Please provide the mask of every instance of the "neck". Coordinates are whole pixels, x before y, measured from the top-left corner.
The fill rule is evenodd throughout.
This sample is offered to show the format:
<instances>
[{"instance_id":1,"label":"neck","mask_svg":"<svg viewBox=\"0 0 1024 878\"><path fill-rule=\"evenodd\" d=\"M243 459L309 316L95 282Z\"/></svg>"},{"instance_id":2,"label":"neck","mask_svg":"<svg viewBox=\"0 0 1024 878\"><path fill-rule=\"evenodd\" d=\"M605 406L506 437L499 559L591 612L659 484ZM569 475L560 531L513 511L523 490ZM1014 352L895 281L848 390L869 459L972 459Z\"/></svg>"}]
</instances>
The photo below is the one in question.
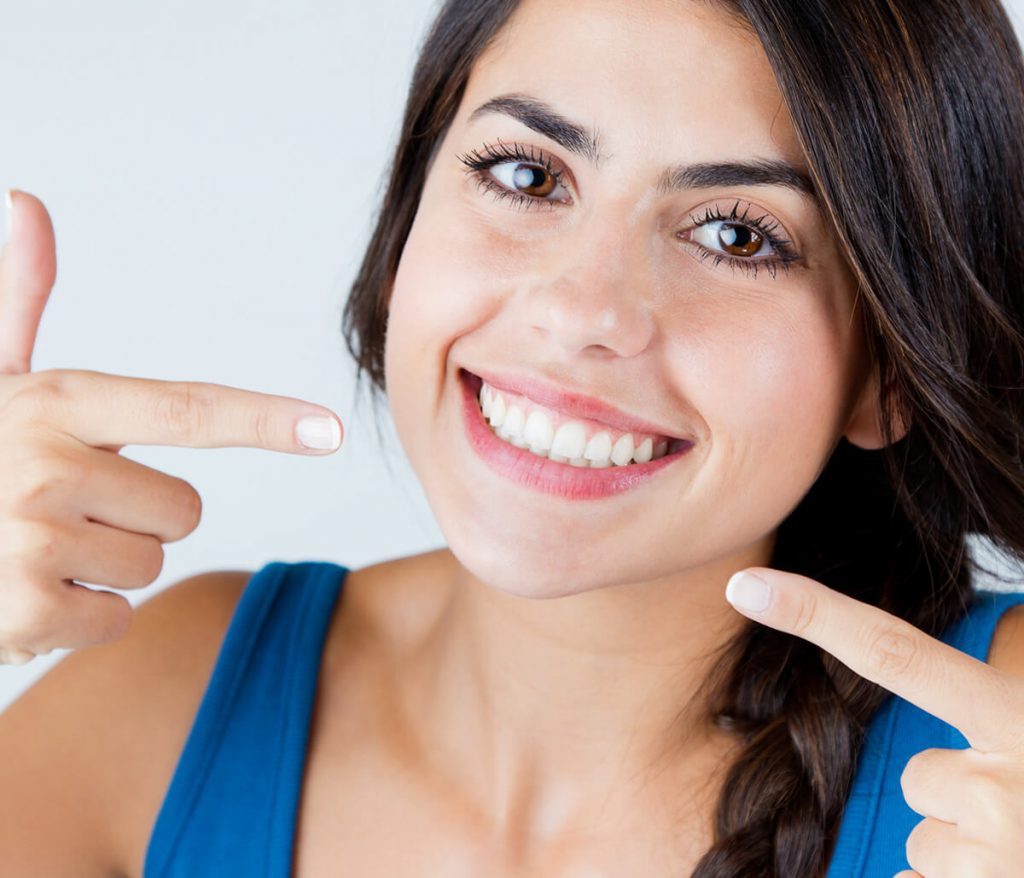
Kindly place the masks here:
<instances>
[{"instance_id":1,"label":"neck","mask_svg":"<svg viewBox=\"0 0 1024 878\"><path fill-rule=\"evenodd\" d=\"M594 824L595 812L615 800L632 812L653 774L663 775L671 785L707 777L709 752L721 754L725 735L712 727L701 685L717 660L717 651L748 622L724 600L724 587L729 575L745 566L767 563L768 546L761 547L699 571L546 599L526 598L495 589L477 579L450 554L444 604L429 633L401 673L403 702L433 768L448 776L496 830L555 834ZM677 800L688 791L676 787Z\"/></svg>"}]
</instances>

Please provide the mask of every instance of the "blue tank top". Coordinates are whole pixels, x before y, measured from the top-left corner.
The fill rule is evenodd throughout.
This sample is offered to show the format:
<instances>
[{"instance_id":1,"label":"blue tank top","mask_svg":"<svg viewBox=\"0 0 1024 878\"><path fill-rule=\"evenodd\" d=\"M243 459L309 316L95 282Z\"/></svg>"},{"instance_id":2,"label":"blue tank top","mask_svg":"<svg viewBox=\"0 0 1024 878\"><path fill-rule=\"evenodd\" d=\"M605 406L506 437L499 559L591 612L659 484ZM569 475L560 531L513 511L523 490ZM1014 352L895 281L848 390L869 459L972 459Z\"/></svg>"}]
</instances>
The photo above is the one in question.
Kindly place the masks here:
<instances>
[{"instance_id":1,"label":"blue tank top","mask_svg":"<svg viewBox=\"0 0 1024 878\"><path fill-rule=\"evenodd\" d=\"M209 682L150 837L144 864L144 878L289 878L292 869L294 836L313 706L324 639L348 568L329 562L274 562L265 565L251 577L233 614ZM888 878L907 867L904 842L922 817L905 805L899 779L910 756L929 747L960 749L970 746L958 731L898 697L891 695L871 718L826 878ZM969 612L944 634L941 640L984 662L998 619L1007 608L1024 602L1024 593L979 592Z\"/></svg>"}]
</instances>

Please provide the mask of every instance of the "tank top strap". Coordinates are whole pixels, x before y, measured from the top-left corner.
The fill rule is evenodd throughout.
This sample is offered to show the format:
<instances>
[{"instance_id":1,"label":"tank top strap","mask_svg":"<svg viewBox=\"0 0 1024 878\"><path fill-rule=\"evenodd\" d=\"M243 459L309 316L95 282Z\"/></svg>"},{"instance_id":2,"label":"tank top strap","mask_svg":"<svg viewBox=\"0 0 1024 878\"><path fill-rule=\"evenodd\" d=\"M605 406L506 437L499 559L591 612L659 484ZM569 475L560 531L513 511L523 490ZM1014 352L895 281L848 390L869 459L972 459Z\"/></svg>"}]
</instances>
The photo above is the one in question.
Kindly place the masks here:
<instances>
[{"instance_id":1,"label":"tank top strap","mask_svg":"<svg viewBox=\"0 0 1024 878\"><path fill-rule=\"evenodd\" d=\"M996 627L1003 614L1007 609L1024 602L1024 592L1001 592L986 590L977 590L968 613L950 627L942 639L950 645L982 661L986 660Z\"/></svg>"},{"instance_id":2,"label":"tank top strap","mask_svg":"<svg viewBox=\"0 0 1024 878\"><path fill-rule=\"evenodd\" d=\"M310 561L294 563L273 561L258 570L248 582L235 609L208 684L149 841L143 873L146 878L222 878L226 875L285 878L290 875L295 824L324 639L348 568L329 562Z\"/></svg>"},{"instance_id":3,"label":"tank top strap","mask_svg":"<svg viewBox=\"0 0 1024 878\"><path fill-rule=\"evenodd\" d=\"M970 745L958 730L899 697L891 694L871 719L858 759L857 769L826 878L887 878L909 868L905 854L906 839L922 817L911 809L903 797L900 779L907 762L915 754L928 748L965 749ZM1024 602L1024 592L1002 592L976 590L966 613L939 637L944 643L985 662L997 624L1005 611Z\"/></svg>"}]
</instances>

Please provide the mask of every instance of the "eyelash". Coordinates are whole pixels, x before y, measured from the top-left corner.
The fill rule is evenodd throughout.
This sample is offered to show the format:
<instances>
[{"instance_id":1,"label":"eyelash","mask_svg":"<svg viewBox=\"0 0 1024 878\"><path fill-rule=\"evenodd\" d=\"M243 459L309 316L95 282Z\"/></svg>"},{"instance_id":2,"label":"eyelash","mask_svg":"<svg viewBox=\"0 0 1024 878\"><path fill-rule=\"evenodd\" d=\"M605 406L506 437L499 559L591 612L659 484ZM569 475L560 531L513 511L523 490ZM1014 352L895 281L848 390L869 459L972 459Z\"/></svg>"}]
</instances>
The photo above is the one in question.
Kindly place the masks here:
<instances>
[{"instance_id":1,"label":"eyelash","mask_svg":"<svg viewBox=\"0 0 1024 878\"><path fill-rule=\"evenodd\" d=\"M465 165L469 174L475 177L481 188L492 193L497 200L507 199L517 207L527 210L534 206L542 210L544 205L554 205L550 201L510 190L496 181L486 172L493 166L511 161L515 161L540 167L547 171L555 180L557 184L563 184L564 172L555 167L548 156L542 152L535 151L532 146L525 147L517 143L507 144L499 140L497 145L485 144L482 151L474 150L457 158Z\"/></svg>"},{"instance_id":2,"label":"eyelash","mask_svg":"<svg viewBox=\"0 0 1024 878\"><path fill-rule=\"evenodd\" d=\"M480 188L492 194L498 201L507 200L519 209L554 209L555 202L511 190L496 181L488 172L492 166L512 161L535 165L542 168L554 178L557 185L563 185L564 172L555 167L548 156L530 146L525 147L517 143L507 144L499 140L497 145L485 144L482 150L473 150L457 158L465 165L467 173L474 177ZM713 259L713 268L725 261L734 271L737 267L755 277L762 266L775 279L778 267L788 274L791 264L801 257L792 247L791 242L774 234L778 226L777 222L768 221L768 214L748 220L749 205L742 215L738 214L739 199L729 213L723 213L716 204L714 208L707 208L702 220L690 215L697 229L714 221L735 222L755 231L772 247L776 255L769 259L745 259L716 252L698 244L700 260Z\"/></svg>"}]
</instances>

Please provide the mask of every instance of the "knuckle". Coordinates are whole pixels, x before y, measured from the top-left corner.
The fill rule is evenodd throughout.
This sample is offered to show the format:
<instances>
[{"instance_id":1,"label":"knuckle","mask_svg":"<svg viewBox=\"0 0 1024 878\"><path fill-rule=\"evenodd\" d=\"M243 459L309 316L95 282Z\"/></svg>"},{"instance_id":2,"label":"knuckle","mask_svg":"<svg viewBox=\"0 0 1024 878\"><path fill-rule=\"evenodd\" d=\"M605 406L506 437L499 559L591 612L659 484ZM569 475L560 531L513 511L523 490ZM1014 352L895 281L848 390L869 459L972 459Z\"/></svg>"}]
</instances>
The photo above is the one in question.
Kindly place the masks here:
<instances>
[{"instance_id":1,"label":"knuckle","mask_svg":"<svg viewBox=\"0 0 1024 878\"><path fill-rule=\"evenodd\" d=\"M985 816L998 820L998 815L1005 811L1007 804L1006 800L1007 796L1004 781L989 771L976 770L971 773L968 783L971 798L975 806L988 812ZM991 824L992 820L987 821Z\"/></svg>"},{"instance_id":2,"label":"knuckle","mask_svg":"<svg viewBox=\"0 0 1024 878\"><path fill-rule=\"evenodd\" d=\"M185 382L176 382L159 392L156 402L156 417L176 440L189 440L200 433L206 420L206 404L204 398L195 385Z\"/></svg>"},{"instance_id":3,"label":"knuckle","mask_svg":"<svg viewBox=\"0 0 1024 878\"><path fill-rule=\"evenodd\" d=\"M25 456L17 468L9 497L16 515L38 508L39 503L54 497L65 497L82 487L87 478L87 471L81 464L60 454L51 452Z\"/></svg>"},{"instance_id":4,"label":"knuckle","mask_svg":"<svg viewBox=\"0 0 1024 878\"><path fill-rule=\"evenodd\" d=\"M33 525L22 522L6 522L0 534L2 553L0 557L0 581L4 582L0 590L0 605L16 591L29 585L38 572L33 569L24 547L28 542L23 532ZM0 624L4 621L0 611Z\"/></svg>"},{"instance_id":5,"label":"knuckle","mask_svg":"<svg viewBox=\"0 0 1024 878\"><path fill-rule=\"evenodd\" d=\"M16 411L22 411L31 417L44 417L65 406L70 395L70 379L68 370L58 369L50 369L31 373L21 376L21 385L7 402Z\"/></svg>"},{"instance_id":6,"label":"knuckle","mask_svg":"<svg viewBox=\"0 0 1024 878\"><path fill-rule=\"evenodd\" d=\"M909 675L916 671L919 665L920 647L914 638L898 628L888 625L883 625L870 634L866 657L869 672L884 676L900 675Z\"/></svg>"},{"instance_id":7,"label":"knuckle","mask_svg":"<svg viewBox=\"0 0 1024 878\"><path fill-rule=\"evenodd\" d=\"M253 412L251 416L251 434L260 446L265 447L272 445L275 432L274 419L268 409L264 407L260 407Z\"/></svg>"},{"instance_id":8,"label":"knuckle","mask_svg":"<svg viewBox=\"0 0 1024 878\"><path fill-rule=\"evenodd\" d=\"M798 636L803 637L814 630L819 612L819 607L812 597L806 594L800 594L797 598L793 613L793 619L792 632Z\"/></svg>"},{"instance_id":9,"label":"knuckle","mask_svg":"<svg viewBox=\"0 0 1024 878\"><path fill-rule=\"evenodd\" d=\"M14 564L17 572L22 578L31 579L38 576L40 567L47 566L60 552L63 546L65 535L58 527L43 521L24 521L15 529L10 545L14 552Z\"/></svg>"},{"instance_id":10,"label":"knuckle","mask_svg":"<svg viewBox=\"0 0 1024 878\"><path fill-rule=\"evenodd\" d=\"M46 590L33 583L26 583L22 588L14 590L5 603L4 621L0 637L6 643L15 643L30 647L33 642L50 640L53 636L56 622L55 603Z\"/></svg>"},{"instance_id":11,"label":"knuckle","mask_svg":"<svg viewBox=\"0 0 1024 878\"><path fill-rule=\"evenodd\" d=\"M33 553L36 558L50 562L60 554L66 536L58 529L50 525L42 524L37 529L37 540L35 544Z\"/></svg>"}]
</instances>

